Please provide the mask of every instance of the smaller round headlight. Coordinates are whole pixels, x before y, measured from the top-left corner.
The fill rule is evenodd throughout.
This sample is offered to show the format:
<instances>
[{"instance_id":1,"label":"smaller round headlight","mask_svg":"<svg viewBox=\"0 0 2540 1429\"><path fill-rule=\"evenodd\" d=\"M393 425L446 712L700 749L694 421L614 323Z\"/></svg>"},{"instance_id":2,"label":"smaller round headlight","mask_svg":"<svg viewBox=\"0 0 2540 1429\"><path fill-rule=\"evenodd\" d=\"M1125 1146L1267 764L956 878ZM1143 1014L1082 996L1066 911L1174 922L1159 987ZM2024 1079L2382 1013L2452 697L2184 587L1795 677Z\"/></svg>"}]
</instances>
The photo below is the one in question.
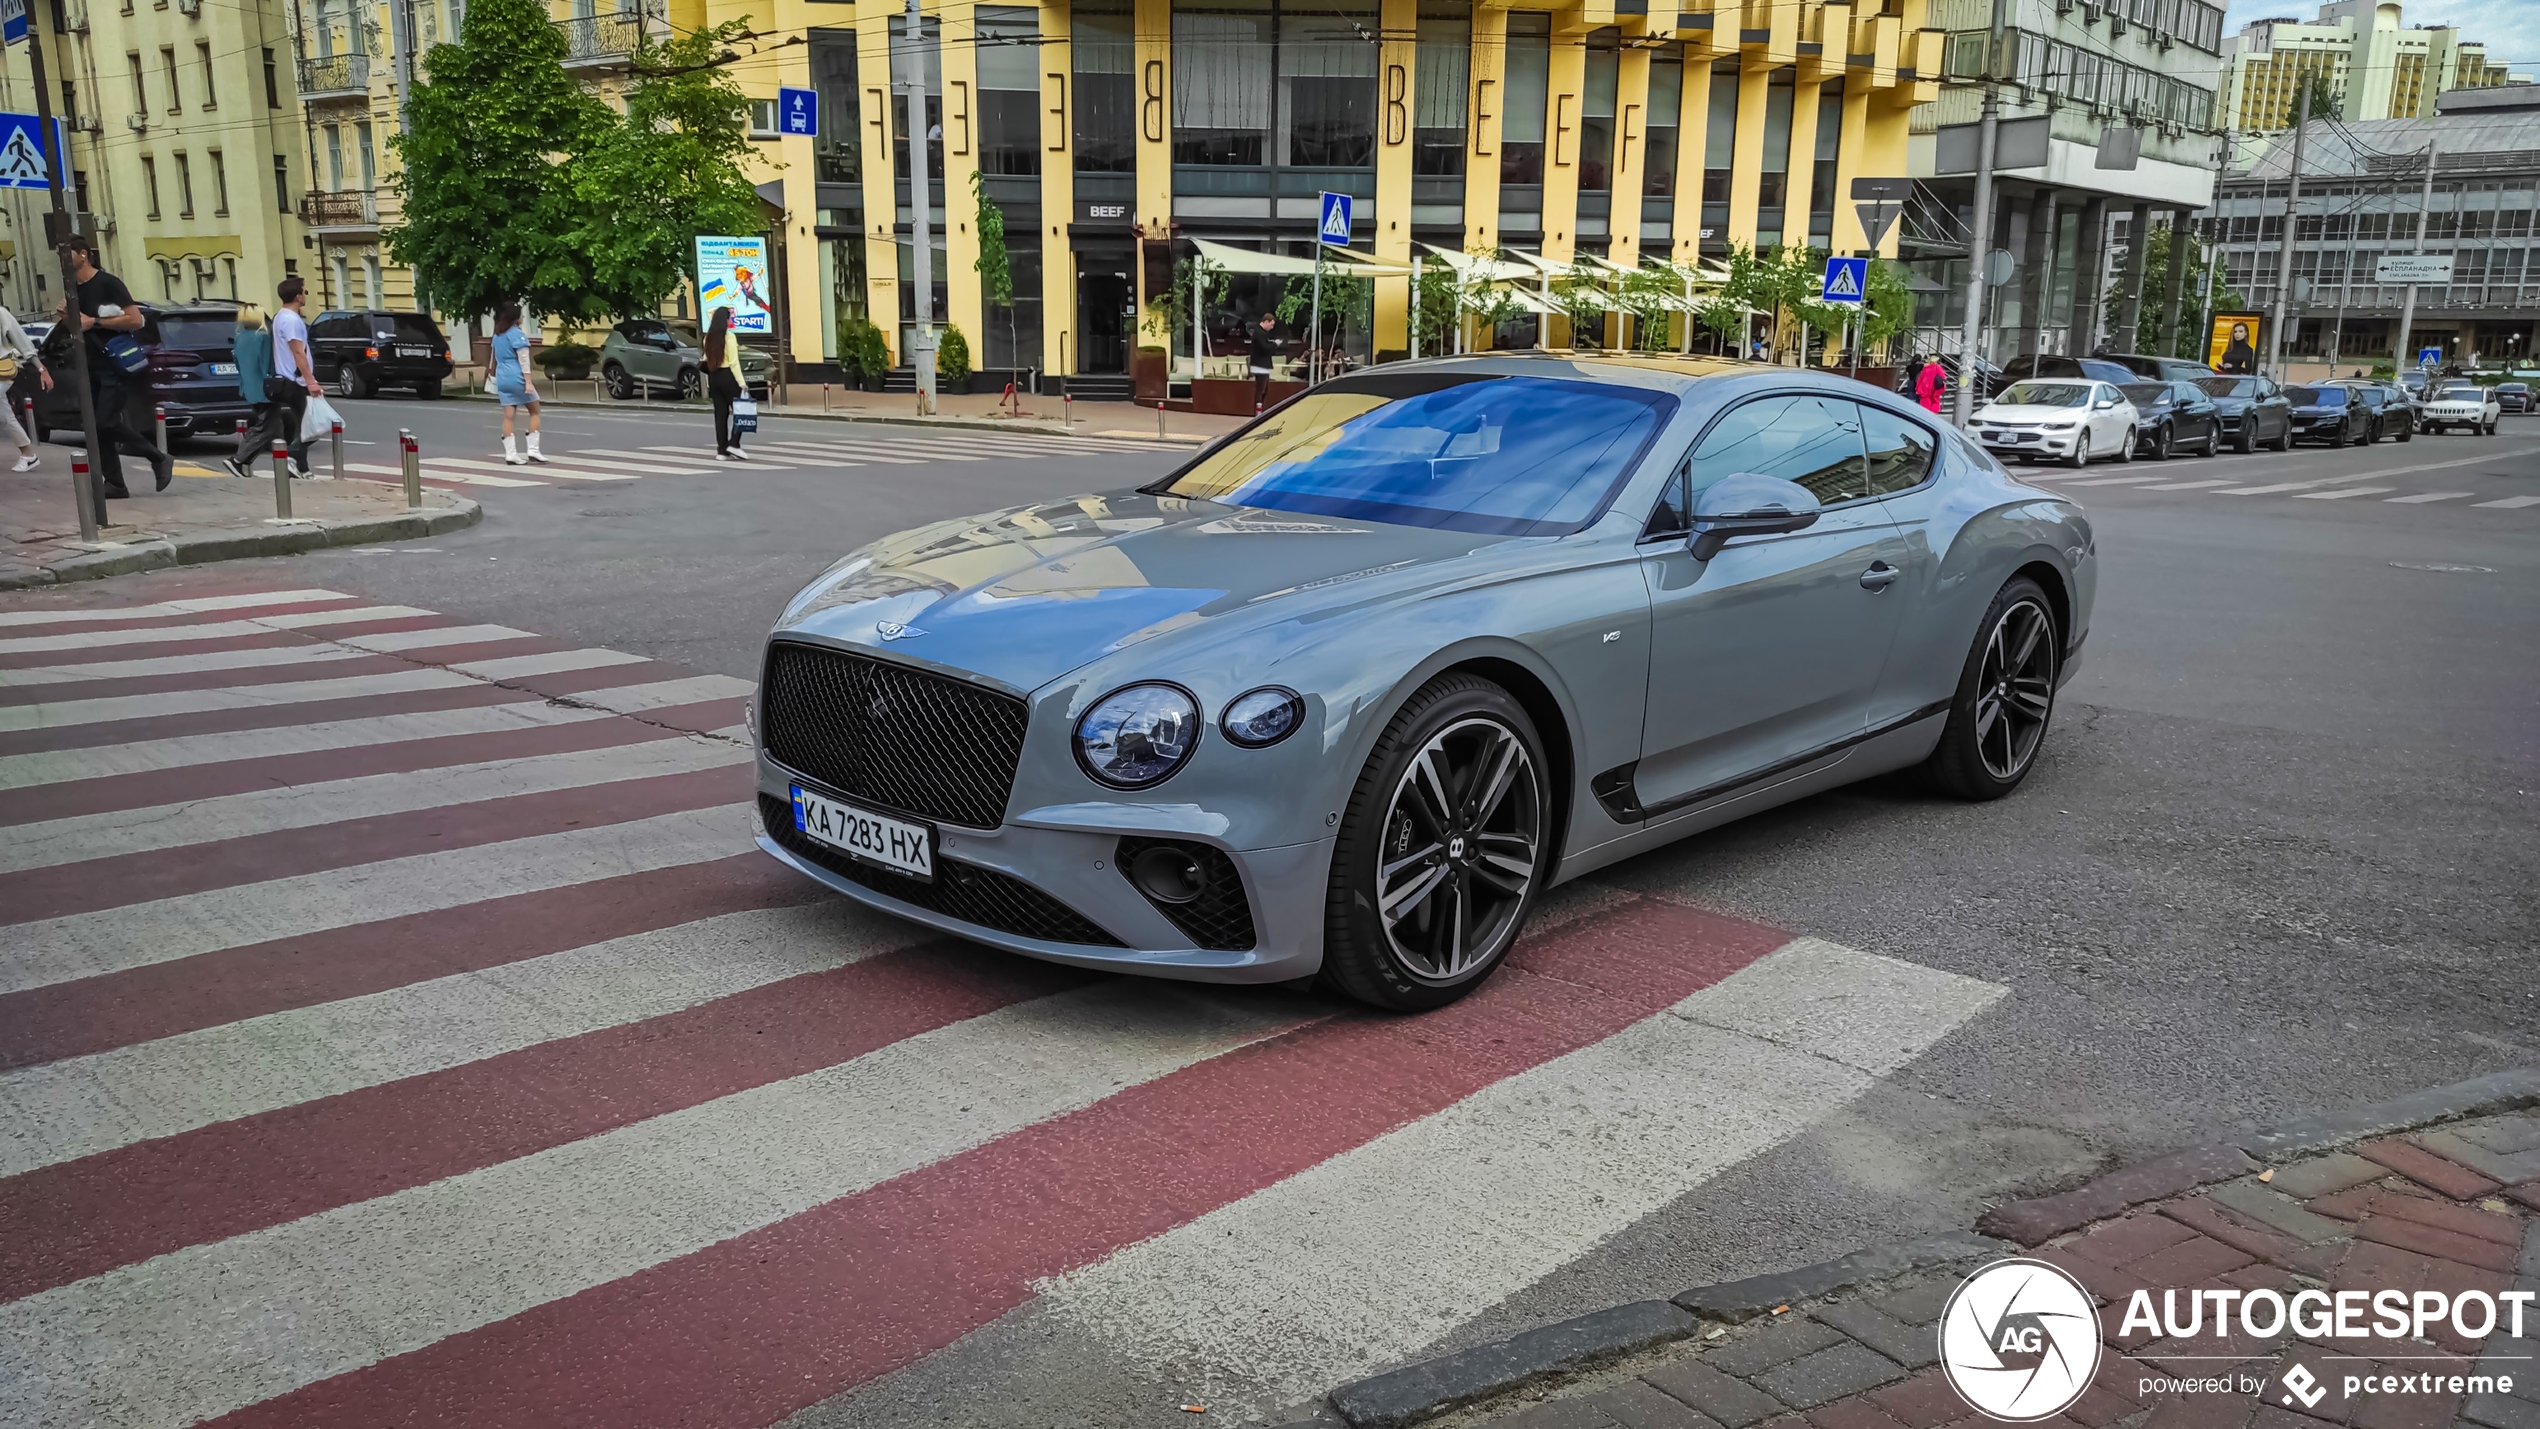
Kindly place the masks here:
<instances>
[{"instance_id":1,"label":"smaller round headlight","mask_svg":"<svg viewBox=\"0 0 2540 1429\"><path fill-rule=\"evenodd\" d=\"M1081 765L1098 781L1118 788L1141 788L1163 781L1184 763L1197 745L1201 724L1198 708L1191 696L1177 687L1161 684L1141 684L1123 688L1096 702L1078 722L1075 748Z\"/></svg>"},{"instance_id":2,"label":"smaller round headlight","mask_svg":"<svg viewBox=\"0 0 2540 1429\"><path fill-rule=\"evenodd\" d=\"M1274 744L1292 734L1303 723L1304 701L1295 691L1282 687L1273 686L1258 688L1238 696L1227 705L1221 717L1221 730L1231 742L1246 748L1260 748Z\"/></svg>"}]
</instances>

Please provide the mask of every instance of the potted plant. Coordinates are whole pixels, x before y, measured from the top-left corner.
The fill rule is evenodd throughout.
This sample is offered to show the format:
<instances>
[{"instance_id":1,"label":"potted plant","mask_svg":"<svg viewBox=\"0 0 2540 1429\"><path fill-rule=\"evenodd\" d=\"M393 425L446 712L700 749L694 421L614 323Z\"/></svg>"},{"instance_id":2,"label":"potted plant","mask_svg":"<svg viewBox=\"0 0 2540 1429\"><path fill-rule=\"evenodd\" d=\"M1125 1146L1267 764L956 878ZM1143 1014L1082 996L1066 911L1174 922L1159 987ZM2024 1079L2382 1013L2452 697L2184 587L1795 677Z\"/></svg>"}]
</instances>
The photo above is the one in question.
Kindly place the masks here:
<instances>
[{"instance_id":1,"label":"potted plant","mask_svg":"<svg viewBox=\"0 0 2540 1429\"><path fill-rule=\"evenodd\" d=\"M936 369L940 391L967 393L972 372L970 355L965 336L957 326L948 324L939 334L936 352Z\"/></svg>"},{"instance_id":2,"label":"potted plant","mask_svg":"<svg viewBox=\"0 0 2540 1429\"><path fill-rule=\"evenodd\" d=\"M867 319L858 318L850 321L842 336L841 347L842 365L854 373L858 387L863 391L876 392L884 390L890 366L888 347L879 328Z\"/></svg>"},{"instance_id":3,"label":"potted plant","mask_svg":"<svg viewBox=\"0 0 2540 1429\"><path fill-rule=\"evenodd\" d=\"M533 360L549 377L560 380L578 381L587 379L599 360L599 349L582 343L568 335L538 351Z\"/></svg>"}]
</instances>

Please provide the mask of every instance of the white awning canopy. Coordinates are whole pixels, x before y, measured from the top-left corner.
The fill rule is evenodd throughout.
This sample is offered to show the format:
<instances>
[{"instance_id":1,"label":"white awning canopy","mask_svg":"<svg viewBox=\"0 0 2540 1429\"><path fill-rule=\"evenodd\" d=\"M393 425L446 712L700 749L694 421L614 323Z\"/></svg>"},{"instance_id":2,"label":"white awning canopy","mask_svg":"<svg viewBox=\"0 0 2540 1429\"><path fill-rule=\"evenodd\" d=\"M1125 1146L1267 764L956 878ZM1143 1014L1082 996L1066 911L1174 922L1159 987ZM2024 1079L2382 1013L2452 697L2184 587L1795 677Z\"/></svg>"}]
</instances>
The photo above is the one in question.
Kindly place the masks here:
<instances>
[{"instance_id":1,"label":"white awning canopy","mask_svg":"<svg viewBox=\"0 0 2540 1429\"><path fill-rule=\"evenodd\" d=\"M1222 272L1262 274L1311 275L1316 269L1314 259L1240 249L1201 238L1191 239L1201 260L1210 268ZM1335 248L1327 251L1326 273L1338 272L1351 276L1383 276L1408 274L1408 267L1386 263L1350 250Z\"/></svg>"}]
</instances>

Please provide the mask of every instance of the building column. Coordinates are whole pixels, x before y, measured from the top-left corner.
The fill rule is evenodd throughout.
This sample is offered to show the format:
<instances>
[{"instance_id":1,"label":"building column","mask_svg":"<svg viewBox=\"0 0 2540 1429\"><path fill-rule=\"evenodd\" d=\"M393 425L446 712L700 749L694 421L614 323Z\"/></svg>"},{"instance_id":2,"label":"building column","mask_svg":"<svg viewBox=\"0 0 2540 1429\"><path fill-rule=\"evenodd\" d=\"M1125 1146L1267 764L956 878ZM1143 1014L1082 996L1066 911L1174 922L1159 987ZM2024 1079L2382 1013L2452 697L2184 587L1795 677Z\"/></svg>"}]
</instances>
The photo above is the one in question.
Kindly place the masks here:
<instances>
[{"instance_id":1,"label":"building column","mask_svg":"<svg viewBox=\"0 0 2540 1429\"><path fill-rule=\"evenodd\" d=\"M1466 250L1489 253L1499 244L1500 143L1505 102L1506 8L1476 5L1472 13L1469 70L1468 144L1463 206Z\"/></svg>"},{"instance_id":2,"label":"building column","mask_svg":"<svg viewBox=\"0 0 2540 1429\"><path fill-rule=\"evenodd\" d=\"M944 226L947 308L942 320L960 329L968 345L974 370L985 362L985 313L978 265L979 249L973 176L978 170L980 111L976 73L976 45L958 41L942 44L945 218ZM975 35L974 7L969 0L945 0L939 16L945 36Z\"/></svg>"},{"instance_id":3,"label":"building column","mask_svg":"<svg viewBox=\"0 0 2540 1429\"><path fill-rule=\"evenodd\" d=\"M1790 140L1785 179L1783 243L1804 248L1809 246L1816 142L1823 77L1805 63L1795 66Z\"/></svg>"},{"instance_id":4,"label":"building column","mask_svg":"<svg viewBox=\"0 0 2540 1429\"><path fill-rule=\"evenodd\" d=\"M2164 305L2157 350L2160 355L2172 355L2176 352L2189 264L2188 243L2194 210L2178 208L2172 210L2169 243L2170 251Z\"/></svg>"},{"instance_id":5,"label":"building column","mask_svg":"<svg viewBox=\"0 0 2540 1429\"><path fill-rule=\"evenodd\" d=\"M1164 295L1149 290L1146 258L1148 242L1170 242L1172 232L1171 77L1171 0L1135 0L1134 9L1136 179L1135 228L1140 240L1133 258L1132 283L1139 298L1138 326L1128 337L1134 375L1136 349L1152 341L1145 329L1149 310L1164 306Z\"/></svg>"},{"instance_id":6,"label":"building column","mask_svg":"<svg viewBox=\"0 0 2540 1429\"><path fill-rule=\"evenodd\" d=\"M1911 110L1916 106L1918 85L1902 85L1875 91L1867 98L1857 173L1877 177L1905 177L1911 173L1907 154ZM1895 258L1903 226L1901 218L1891 224L1878 250L1883 257ZM1851 211L1847 187L1837 200L1845 212Z\"/></svg>"},{"instance_id":7,"label":"building column","mask_svg":"<svg viewBox=\"0 0 2540 1429\"><path fill-rule=\"evenodd\" d=\"M2099 330L2102 305L2100 289L2105 266L2105 240L2107 225L2107 199L2093 196L2084 206L2078 232L2072 317L2068 339L2068 355L2082 355L2094 349Z\"/></svg>"},{"instance_id":8,"label":"building column","mask_svg":"<svg viewBox=\"0 0 2540 1429\"><path fill-rule=\"evenodd\" d=\"M1866 82L1857 76L1847 79L1842 109L1841 132L1839 136L1831 248L1836 254L1854 254L1866 246L1866 237L1850 194L1852 179L1865 176L1861 153L1866 140L1871 93Z\"/></svg>"},{"instance_id":9,"label":"building column","mask_svg":"<svg viewBox=\"0 0 2540 1429\"><path fill-rule=\"evenodd\" d=\"M2129 221L2129 238L2123 278L2120 286L2121 302L2118 318L2109 337L2110 344L2121 352L2132 352L2138 347L2142 301L2142 289L2149 239L2150 205L2139 201L2132 205Z\"/></svg>"},{"instance_id":10,"label":"building column","mask_svg":"<svg viewBox=\"0 0 2540 1429\"><path fill-rule=\"evenodd\" d=\"M1769 77L1775 65L1761 53L1744 55L1740 72L1727 235L1722 235L1729 243L1744 243L1751 248L1756 244Z\"/></svg>"},{"instance_id":11,"label":"building column","mask_svg":"<svg viewBox=\"0 0 2540 1429\"><path fill-rule=\"evenodd\" d=\"M1644 188L1647 174L1646 133L1648 125L1648 97L1651 51L1627 45L1619 55L1614 147L1609 212L1609 261L1625 268L1636 266L1639 260ZM1627 40L1640 38L1627 28L1638 21L1624 16Z\"/></svg>"},{"instance_id":12,"label":"building column","mask_svg":"<svg viewBox=\"0 0 2540 1429\"><path fill-rule=\"evenodd\" d=\"M2041 350L2046 304L2051 300L2053 283L2052 262L2058 219L2059 189L2042 189L2032 198L2025 260L2027 267L2023 282L2021 330L2014 349L2019 356L2036 356Z\"/></svg>"},{"instance_id":13,"label":"building column","mask_svg":"<svg viewBox=\"0 0 2540 1429\"><path fill-rule=\"evenodd\" d=\"M1708 31L1691 31L1684 45L1683 84L1680 102L1675 193L1671 222L1673 261L1688 266L1698 265L1712 69L1719 56L1710 43Z\"/></svg>"},{"instance_id":14,"label":"building column","mask_svg":"<svg viewBox=\"0 0 2540 1429\"><path fill-rule=\"evenodd\" d=\"M1586 26L1582 23L1583 9L1575 8L1554 14L1550 40L1541 253L1547 259L1566 261L1575 255L1580 156L1582 140ZM1567 321L1555 316L1544 319L1544 346L1576 346Z\"/></svg>"},{"instance_id":15,"label":"building column","mask_svg":"<svg viewBox=\"0 0 2540 1429\"><path fill-rule=\"evenodd\" d=\"M897 348L899 293L896 223L897 177L894 164L892 102L898 77L894 72L889 20L902 11L883 0L859 0L857 14L860 108L863 125L861 166L867 248L866 261L868 317L881 332L895 366L902 357Z\"/></svg>"},{"instance_id":16,"label":"building column","mask_svg":"<svg viewBox=\"0 0 2540 1429\"><path fill-rule=\"evenodd\" d=\"M1075 371L1076 274L1066 232L1074 214L1072 155L1072 24L1070 0L1043 0L1038 14L1042 41L1038 48L1041 96L1041 213L1042 351L1043 370L1055 376Z\"/></svg>"},{"instance_id":17,"label":"building column","mask_svg":"<svg viewBox=\"0 0 2540 1429\"><path fill-rule=\"evenodd\" d=\"M1408 266L1411 249L1413 127L1417 77L1418 0L1383 0L1380 8L1379 109L1374 238L1374 255L1382 261ZM1410 308L1413 300L1410 279L1406 276L1374 279L1374 331L1371 344L1377 357L1388 351L1408 353Z\"/></svg>"}]
</instances>

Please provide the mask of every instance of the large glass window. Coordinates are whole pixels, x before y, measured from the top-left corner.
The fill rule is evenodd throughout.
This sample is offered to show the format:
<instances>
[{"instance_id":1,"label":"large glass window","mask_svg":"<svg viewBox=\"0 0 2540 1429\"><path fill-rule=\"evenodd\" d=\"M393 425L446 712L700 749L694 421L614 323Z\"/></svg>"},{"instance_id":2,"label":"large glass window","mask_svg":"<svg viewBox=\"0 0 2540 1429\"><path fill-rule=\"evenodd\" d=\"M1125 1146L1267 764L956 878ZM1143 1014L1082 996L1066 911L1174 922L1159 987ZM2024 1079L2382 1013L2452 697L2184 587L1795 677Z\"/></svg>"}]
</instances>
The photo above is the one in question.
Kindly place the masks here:
<instances>
[{"instance_id":1,"label":"large glass window","mask_svg":"<svg viewBox=\"0 0 2540 1429\"><path fill-rule=\"evenodd\" d=\"M1539 185L1543 182L1545 126L1549 76L1550 44L1549 16L1535 12L1515 12L1508 14L1503 73L1500 132L1501 178L1502 184Z\"/></svg>"},{"instance_id":2,"label":"large glass window","mask_svg":"<svg viewBox=\"0 0 2540 1429\"><path fill-rule=\"evenodd\" d=\"M1465 170L1471 36L1469 11L1459 7L1454 13L1431 14L1424 11L1418 21L1414 113L1414 174L1429 176L1461 176Z\"/></svg>"},{"instance_id":3,"label":"large glass window","mask_svg":"<svg viewBox=\"0 0 2540 1429\"><path fill-rule=\"evenodd\" d=\"M1132 17L1127 3L1093 1L1075 5L1071 12L1071 45L1074 75L1073 120L1074 167L1081 173L1135 173L1136 93Z\"/></svg>"},{"instance_id":4,"label":"large glass window","mask_svg":"<svg viewBox=\"0 0 2540 1429\"><path fill-rule=\"evenodd\" d=\"M1844 102L1844 82L1839 79L1825 83L1819 90L1817 125L1814 140L1808 233L1811 244L1831 248Z\"/></svg>"},{"instance_id":5,"label":"large glass window","mask_svg":"<svg viewBox=\"0 0 2540 1429\"><path fill-rule=\"evenodd\" d=\"M1672 48L1652 56L1648 84L1647 116L1642 191L1650 197L1673 197L1675 190L1684 68L1681 51Z\"/></svg>"},{"instance_id":6,"label":"large glass window","mask_svg":"<svg viewBox=\"0 0 2540 1429\"><path fill-rule=\"evenodd\" d=\"M976 12L976 56L979 122L979 161L982 172L992 175L1038 175L1042 148L1039 125L1041 107L1037 10L982 6Z\"/></svg>"},{"instance_id":7,"label":"large glass window","mask_svg":"<svg viewBox=\"0 0 2540 1429\"><path fill-rule=\"evenodd\" d=\"M1588 37L1585 57L1579 143L1579 188L1585 192L1610 192L1613 187L1613 166L1619 66L1619 30L1607 29L1594 32Z\"/></svg>"},{"instance_id":8,"label":"large glass window","mask_svg":"<svg viewBox=\"0 0 2540 1429\"><path fill-rule=\"evenodd\" d=\"M1707 99L1702 217L1704 253L1714 255L1725 252L1740 83L1740 61L1731 58L1713 63Z\"/></svg>"},{"instance_id":9,"label":"large glass window","mask_svg":"<svg viewBox=\"0 0 2540 1429\"><path fill-rule=\"evenodd\" d=\"M1279 22L1280 163L1306 167L1373 168L1376 132L1379 16L1375 8L1316 12L1295 4L1282 4Z\"/></svg>"},{"instance_id":10,"label":"large glass window","mask_svg":"<svg viewBox=\"0 0 2540 1429\"><path fill-rule=\"evenodd\" d=\"M1535 377L1370 374L1337 380L1291 403L1151 490L1164 494L1252 507L1499 535L1552 535L1576 530L1602 510L1676 403L1669 395L1635 388Z\"/></svg>"},{"instance_id":11,"label":"large glass window","mask_svg":"<svg viewBox=\"0 0 2540 1429\"><path fill-rule=\"evenodd\" d=\"M1785 67L1772 73L1767 84L1756 240L1758 251L1779 244L1783 237L1794 93L1794 70Z\"/></svg>"},{"instance_id":12,"label":"large glass window","mask_svg":"<svg viewBox=\"0 0 2540 1429\"><path fill-rule=\"evenodd\" d=\"M818 95L821 123L814 147L817 182L859 184L862 129L855 34L851 31L812 29L807 34L808 57L811 80Z\"/></svg>"},{"instance_id":13,"label":"large glass window","mask_svg":"<svg viewBox=\"0 0 2540 1429\"><path fill-rule=\"evenodd\" d=\"M932 195L939 193L945 177L942 118L942 79L940 57L940 21L927 17L919 30L918 52L922 59L925 84L925 133L929 180L930 208L936 204ZM911 185L913 181L909 142L911 126L908 97L895 91L892 97L894 178L902 207L912 206ZM895 15L890 19L890 33L894 51L892 62L895 67L905 67L911 62L903 47L907 42L906 15Z\"/></svg>"},{"instance_id":14,"label":"large glass window","mask_svg":"<svg viewBox=\"0 0 2540 1429\"><path fill-rule=\"evenodd\" d=\"M1229 0L1205 10L1176 9L1172 17L1174 118L1172 132L1174 161L1179 164L1257 167L1268 162L1272 114L1276 27L1268 0Z\"/></svg>"}]
</instances>

